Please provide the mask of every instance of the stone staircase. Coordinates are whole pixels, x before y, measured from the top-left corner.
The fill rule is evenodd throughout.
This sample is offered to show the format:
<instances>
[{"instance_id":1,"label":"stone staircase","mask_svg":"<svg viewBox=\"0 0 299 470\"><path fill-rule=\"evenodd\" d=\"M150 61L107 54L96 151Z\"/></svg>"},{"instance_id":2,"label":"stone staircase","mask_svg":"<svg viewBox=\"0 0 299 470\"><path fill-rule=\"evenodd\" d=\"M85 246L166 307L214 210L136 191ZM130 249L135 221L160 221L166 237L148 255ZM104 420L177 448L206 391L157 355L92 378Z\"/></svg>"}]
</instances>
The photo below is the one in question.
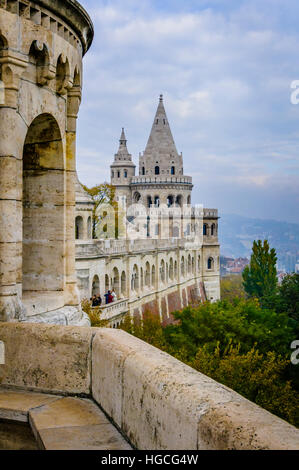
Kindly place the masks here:
<instances>
[{"instance_id":1,"label":"stone staircase","mask_svg":"<svg viewBox=\"0 0 299 470\"><path fill-rule=\"evenodd\" d=\"M97 405L90 399L63 396L15 390L0 386L0 449L29 449L52 450L130 450L131 447L119 432L111 423Z\"/></svg>"}]
</instances>

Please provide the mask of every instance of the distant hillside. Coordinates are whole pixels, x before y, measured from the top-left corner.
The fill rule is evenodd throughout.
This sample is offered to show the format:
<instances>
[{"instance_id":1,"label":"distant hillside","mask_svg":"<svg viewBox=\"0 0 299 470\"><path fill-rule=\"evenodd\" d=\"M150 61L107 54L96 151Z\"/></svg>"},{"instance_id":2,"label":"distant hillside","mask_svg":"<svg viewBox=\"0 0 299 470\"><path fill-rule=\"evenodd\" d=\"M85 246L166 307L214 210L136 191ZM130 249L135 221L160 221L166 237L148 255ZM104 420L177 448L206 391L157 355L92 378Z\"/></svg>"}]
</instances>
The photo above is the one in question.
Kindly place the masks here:
<instances>
[{"instance_id":1,"label":"distant hillside","mask_svg":"<svg viewBox=\"0 0 299 470\"><path fill-rule=\"evenodd\" d=\"M262 239L268 239L271 247L275 248L278 256L278 265L279 269L285 269L288 271L293 271L297 259L299 259L299 224L290 223L273 220L254 219L237 215L229 214L221 214L219 229L219 235L221 246L221 255L235 258L240 257L250 257L253 240Z\"/></svg>"}]
</instances>

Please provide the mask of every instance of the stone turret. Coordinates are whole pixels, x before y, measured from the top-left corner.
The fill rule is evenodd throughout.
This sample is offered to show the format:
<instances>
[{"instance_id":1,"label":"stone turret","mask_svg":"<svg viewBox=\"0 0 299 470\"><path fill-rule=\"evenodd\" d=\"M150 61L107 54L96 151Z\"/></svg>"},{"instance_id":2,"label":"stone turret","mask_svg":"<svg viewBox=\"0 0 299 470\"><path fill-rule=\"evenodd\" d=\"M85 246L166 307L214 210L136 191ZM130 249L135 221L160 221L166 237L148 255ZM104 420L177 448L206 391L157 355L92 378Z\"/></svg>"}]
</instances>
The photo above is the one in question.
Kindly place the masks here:
<instances>
[{"instance_id":1,"label":"stone turret","mask_svg":"<svg viewBox=\"0 0 299 470\"><path fill-rule=\"evenodd\" d=\"M115 194L115 198L117 202L121 202L129 204L131 203L131 193L130 186L132 179L135 175L135 170L136 166L132 160L132 155L128 152L127 145L127 140L125 134L124 128L122 128L121 136L119 142L119 147L118 151L115 155L113 164L111 166L111 183L116 189Z\"/></svg>"}]
</instances>

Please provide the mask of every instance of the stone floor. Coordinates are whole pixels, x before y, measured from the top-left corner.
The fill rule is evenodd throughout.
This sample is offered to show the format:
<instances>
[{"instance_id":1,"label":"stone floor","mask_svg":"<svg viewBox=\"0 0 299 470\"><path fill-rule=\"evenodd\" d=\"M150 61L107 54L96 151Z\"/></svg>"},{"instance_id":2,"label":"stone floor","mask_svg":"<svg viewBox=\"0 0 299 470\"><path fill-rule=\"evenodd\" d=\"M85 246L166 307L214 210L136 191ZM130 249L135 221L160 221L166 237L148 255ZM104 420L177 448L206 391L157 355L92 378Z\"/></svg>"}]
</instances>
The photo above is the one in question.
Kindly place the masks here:
<instances>
[{"instance_id":1,"label":"stone floor","mask_svg":"<svg viewBox=\"0 0 299 470\"><path fill-rule=\"evenodd\" d=\"M67 397L7 389L0 386L0 441L3 440L1 448L5 448L3 442L7 439L7 449L13 446L8 428L14 424L20 435L19 442L15 442L16 448L24 448L26 444L26 434L32 430L38 449L53 450L131 450L130 446L119 432L110 422L104 414L92 400L73 397ZM22 440L22 432L24 435L23 444L18 446ZM11 436L15 435L15 432L11 432ZM23 427L25 422L28 427Z\"/></svg>"}]
</instances>

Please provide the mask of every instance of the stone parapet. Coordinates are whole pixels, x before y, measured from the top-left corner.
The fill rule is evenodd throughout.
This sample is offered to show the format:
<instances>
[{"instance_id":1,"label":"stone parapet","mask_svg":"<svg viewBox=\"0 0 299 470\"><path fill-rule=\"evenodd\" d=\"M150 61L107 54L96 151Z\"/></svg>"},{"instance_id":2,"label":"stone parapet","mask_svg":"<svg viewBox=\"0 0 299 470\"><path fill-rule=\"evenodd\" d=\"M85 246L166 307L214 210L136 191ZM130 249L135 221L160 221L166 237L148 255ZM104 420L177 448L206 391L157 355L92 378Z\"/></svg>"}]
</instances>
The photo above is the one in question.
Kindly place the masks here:
<instances>
[{"instance_id":1,"label":"stone parapet","mask_svg":"<svg viewBox=\"0 0 299 470\"><path fill-rule=\"evenodd\" d=\"M120 330L106 329L1 323L0 328L0 340L5 343L6 363L0 366L0 375L3 379L3 385L41 392L90 396L97 402L107 415L135 447L141 450L216 450L233 449L264 450L269 449L286 450L299 449L299 430L244 398L237 393L189 367L167 354Z\"/></svg>"}]
</instances>

